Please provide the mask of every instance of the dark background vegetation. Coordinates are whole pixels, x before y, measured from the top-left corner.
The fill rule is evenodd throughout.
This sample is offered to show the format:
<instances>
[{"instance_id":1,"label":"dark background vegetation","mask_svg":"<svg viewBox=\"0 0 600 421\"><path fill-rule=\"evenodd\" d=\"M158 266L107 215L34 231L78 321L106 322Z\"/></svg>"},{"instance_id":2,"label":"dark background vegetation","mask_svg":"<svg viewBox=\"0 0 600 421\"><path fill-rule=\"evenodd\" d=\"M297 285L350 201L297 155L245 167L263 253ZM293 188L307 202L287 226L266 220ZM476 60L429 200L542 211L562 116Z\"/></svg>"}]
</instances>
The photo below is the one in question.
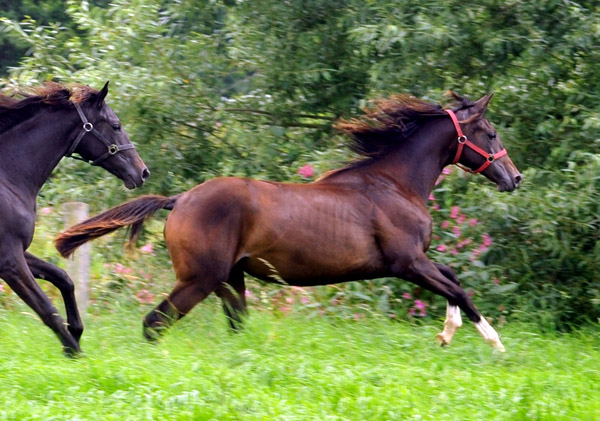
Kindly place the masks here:
<instances>
[{"instance_id":1,"label":"dark background vegetation","mask_svg":"<svg viewBox=\"0 0 600 421\"><path fill-rule=\"evenodd\" d=\"M353 159L342 138L330 126L337 118L357 115L368 100L404 91L434 102L444 102L443 94L448 88L475 99L489 92L496 93L487 114L498 130L514 162L524 174L524 185L513 194L500 194L486 180L454 171L434 192L439 210L433 211L438 239L432 250L433 258L454 265L481 309L495 317L532 318L548 326L564 329L600 319L600 180L600 49L600 5L594 1L523 0L466 2L460 1L333 0L177 1L1 1L4 19L0 25L0 87L5 93L51 80L86 83L98 87L111 80L109 100L153 174L143 191L126 192L118 188L118 182L100 170L66 159L41 194L41 205L56 206L67 200L84 200L96 211L142 193L174 194L214 176L231 175L302 182L298 168L309 163L319 174ZM445 304L396 279L346 285L327 293L322 310L340 303L372 308L394 317L404 317L416 298L426 302L431 315L441 315ZM453 205L468 219L479 220L473 227L449 217ZM449 252L466 235L473 244L454 254ZM461 229L461 234L439 228L444 220ZM485 233L492 243L476 252Z\"/></svg>"}]
</instances>

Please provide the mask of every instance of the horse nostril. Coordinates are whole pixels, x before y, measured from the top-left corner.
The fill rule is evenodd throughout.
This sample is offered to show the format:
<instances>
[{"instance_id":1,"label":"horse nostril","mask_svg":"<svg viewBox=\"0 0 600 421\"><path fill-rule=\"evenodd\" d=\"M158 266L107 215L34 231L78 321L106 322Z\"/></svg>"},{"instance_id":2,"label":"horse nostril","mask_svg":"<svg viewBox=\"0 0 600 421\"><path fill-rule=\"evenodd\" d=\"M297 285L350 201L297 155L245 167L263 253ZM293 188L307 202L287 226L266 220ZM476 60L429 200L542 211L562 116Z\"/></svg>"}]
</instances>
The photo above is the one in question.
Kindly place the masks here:
<instances>
[{"instance_id":1,"label":"horse nostril","mask_svg":"<svg viewBox=\"0 0 600 421\"><path fill-rule=\"evenodd\" d=\"M142 181L146 181L146 180L150 175L150 170L149 172L148 168L144 168L142 171L141 177Z\"/></svg>"},{"instance_id":2,"label":"horse nostril","mask_svg":"<svg viewBox=\"0 0 600 421\"><path fill-rule=\"evenodd\" d=\"M519 175L516 175L514 179L514 182L516 186L519 186L522 181L522 177L519 173Z\"/></svg>"}]
</instances>

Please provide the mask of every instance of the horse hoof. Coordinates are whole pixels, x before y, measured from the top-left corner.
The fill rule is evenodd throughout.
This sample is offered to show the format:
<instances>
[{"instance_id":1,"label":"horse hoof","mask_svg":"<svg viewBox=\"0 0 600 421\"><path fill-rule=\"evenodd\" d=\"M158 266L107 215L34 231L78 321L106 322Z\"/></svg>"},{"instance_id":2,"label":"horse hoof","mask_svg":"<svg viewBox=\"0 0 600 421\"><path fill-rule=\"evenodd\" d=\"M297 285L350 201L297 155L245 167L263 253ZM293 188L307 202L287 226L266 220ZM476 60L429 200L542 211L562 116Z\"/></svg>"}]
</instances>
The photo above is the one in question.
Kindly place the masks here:
<instances>
[{"instance_id":1,"label":"horse hoof","mask_svg":"<svg viewBox=\"0 0 600 421\"><path fill-rule=\"evenodd\" d=\"M66 357L73 359L77 359L85 357L85 354L80 350L82 349L75 349L71 347L63 347L63 352Z\"/></svg>"},{"instance_id":2,"label":"horse hoof","mask_svg":"<svg viewBox=\"0 0 600 421\"><path fill-rule=\"evenodd\" d=\"M440 333L436 335L436 340L441 347L449 346L450 342L445 336L444 333Z\"/></svg>"},{"instance_id":3,"label":"horse hoof","mask_svg":"<svg viewBox=\"0 0 600 421\"><path fill-rule=\"evenodd\" d=\"M499 340L498 342L493 344L494 349L496 349L498 351L503 353L507 351L506 350L502 343Z\"/></svg>"}]
</instances>

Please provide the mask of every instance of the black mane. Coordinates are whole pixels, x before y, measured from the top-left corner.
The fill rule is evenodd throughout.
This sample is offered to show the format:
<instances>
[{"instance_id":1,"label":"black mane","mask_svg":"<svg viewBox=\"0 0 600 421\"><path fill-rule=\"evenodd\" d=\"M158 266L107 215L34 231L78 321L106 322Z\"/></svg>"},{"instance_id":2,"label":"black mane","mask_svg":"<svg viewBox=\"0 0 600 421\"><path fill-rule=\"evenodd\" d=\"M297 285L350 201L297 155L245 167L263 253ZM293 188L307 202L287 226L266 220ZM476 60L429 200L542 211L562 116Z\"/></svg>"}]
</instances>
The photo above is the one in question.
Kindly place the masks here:
<instances>
[{"instance_id":1,"label":"black mane","mask_svg":"<svg viewBox=\"0 0 600 421\"><path fill-rule=\"evenodd\" d=\"M98 91L88 86L78 85L71 87L67 87L61 84L54 82L48 82L43 85L28 92L18 92L11 96L0 94L0 134L5 132L16 125L21 123L34 116L42 107L47 106L57 108L71 108L73 102L80 103L99 93Z\"/></svg>"}]
</instances>

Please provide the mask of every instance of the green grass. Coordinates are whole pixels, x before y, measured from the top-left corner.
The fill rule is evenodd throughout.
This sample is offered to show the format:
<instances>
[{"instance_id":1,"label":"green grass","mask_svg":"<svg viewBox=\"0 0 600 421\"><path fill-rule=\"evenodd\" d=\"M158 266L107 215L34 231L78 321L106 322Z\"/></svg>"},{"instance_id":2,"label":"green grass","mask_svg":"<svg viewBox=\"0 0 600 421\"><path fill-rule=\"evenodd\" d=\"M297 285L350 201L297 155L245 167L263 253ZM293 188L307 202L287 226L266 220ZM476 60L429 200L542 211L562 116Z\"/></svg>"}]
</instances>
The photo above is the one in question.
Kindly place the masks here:
<instances>
[{"instance_id":1,"label":"green grass","mask_svg":"<svg viewBox=\"0 0 600 421\"><path fill-rule=\"evenodd\" d=\"M142 309L124 310L88 317L82 344L87 356L72 361L62 356L58 342L51 332L32 317L17 310L0 310L0 420L210 420L413 420L474 420L557 419L600 420L600 335L597 329L591 328L567 335L542 333L524 325L507 325L500 330L507 352L501 355L484 343L470 323L459 330L451 347L442 350L433 339L442 323L419 326L373 318L353 322L327 318L312 318L296 313L282 317L253 310L243 333L233 335L227 331L223 315L214 301L200 306L188 317L173 327L158 345L147 344L141 337Z\"/></svg>"}]
</instances>

